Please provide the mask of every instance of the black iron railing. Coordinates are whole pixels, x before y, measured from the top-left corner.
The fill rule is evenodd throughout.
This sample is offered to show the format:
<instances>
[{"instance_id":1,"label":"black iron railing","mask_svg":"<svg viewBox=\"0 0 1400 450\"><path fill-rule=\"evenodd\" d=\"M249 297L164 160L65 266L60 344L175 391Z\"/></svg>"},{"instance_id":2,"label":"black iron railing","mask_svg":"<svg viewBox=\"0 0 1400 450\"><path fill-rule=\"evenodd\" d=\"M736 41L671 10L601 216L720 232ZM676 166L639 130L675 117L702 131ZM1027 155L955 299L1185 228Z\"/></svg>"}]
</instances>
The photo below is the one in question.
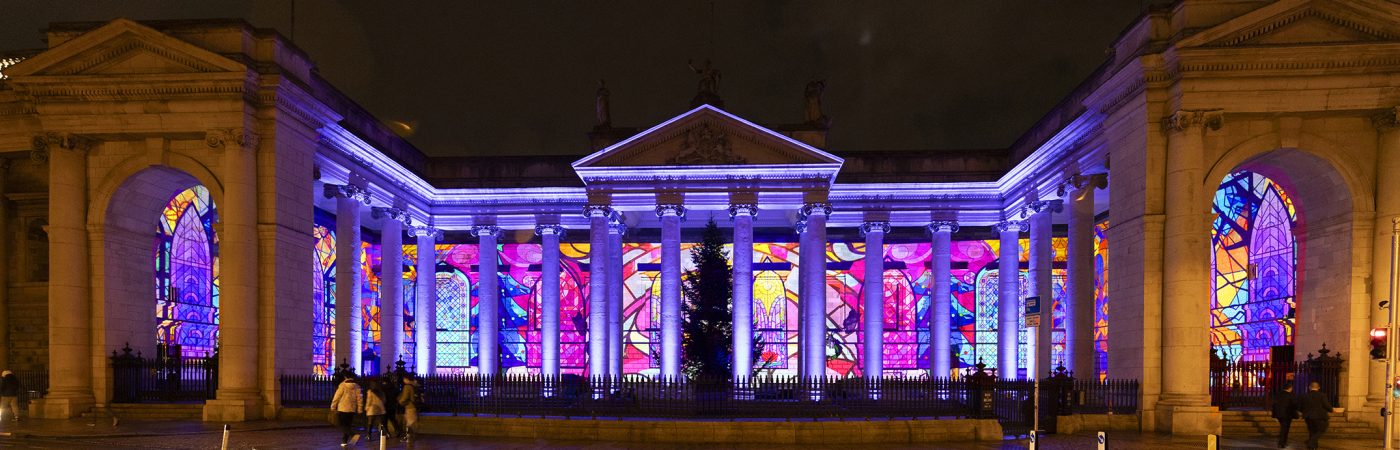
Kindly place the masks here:
<instances>
[{"instance_id":1,"label":"black iron railing","mask_svg":"<svg viewBox=\"0 0 1400 450\"><path fill-rule=\"evenodd\" d=\"M916 378L869 380L861 378L757 378L737 382L726 379L658 380L635 376L620 380L588 379L576 376L506 375L499 376L440 374L419 377L424 403L422 412L464 415L685 418L900 418L961 417L998 419L1009 434L1022 434L1031 427L1034 381L998 379L984 372L960 378ZM1134 413L1138 405L1137 381L1079 382L1065 375L1063 392L1042 385L1042 399L1068 398L1062 409L1045 409L1046 414L1095 413ZM334 394L339 375L333 376L285 375L280 378L281 404L288 407L326 407ZM356 379L362 385L392 382L393 376Z\"/></svg>"},{"instance_id":2,"label":"black iron railing","mask_svg":"<svg viewBox=\"0 0 1400 450\"><path fill-rule=\"evenodd\" d=\"M139 353L133 354L128 345L119 355L115 350L110 358L113 378L113 403L158 403L200 402L214 398L218 385L218 360L217 353L206 358L184 358L179 356L178 348L171 352L157 352L163 355L156 358L144 358Z\"/></svg>"},{"instance_id":3,"label":"black iron railing","mask_svg":"<svg viewBox=\"0 0 1400 450\"><path fill-rule=\"evenodd\" d=\"M49 386L49 378L47 370L41 369L30 371L16 371L15 374L20 381L21 388L20 397L21 403L26 405L31 401L47 395Z\"/></svg>"},{"instance_id":4,"label":"black iron railing","mask_svg":"<svg viewBox=\"0 0 1400 450\"><path fill-rule=\"evenodd\" d=\"M1284 385L1293 385L1295 395L1306 392L1311 382L1318 382L1322 391L1334 405L1338 404L1340 383L1344 366L1340 354L1334 356L1324 345L1316 358L1311 354L1302 362L1288 361L1273 362L1267 361L1237 362L1224 361L1213 356L1211 365L1210 386L1212 405L1223 409L1268 409L1276 396L1282 394Z\"/></svg>"}]
</instances>

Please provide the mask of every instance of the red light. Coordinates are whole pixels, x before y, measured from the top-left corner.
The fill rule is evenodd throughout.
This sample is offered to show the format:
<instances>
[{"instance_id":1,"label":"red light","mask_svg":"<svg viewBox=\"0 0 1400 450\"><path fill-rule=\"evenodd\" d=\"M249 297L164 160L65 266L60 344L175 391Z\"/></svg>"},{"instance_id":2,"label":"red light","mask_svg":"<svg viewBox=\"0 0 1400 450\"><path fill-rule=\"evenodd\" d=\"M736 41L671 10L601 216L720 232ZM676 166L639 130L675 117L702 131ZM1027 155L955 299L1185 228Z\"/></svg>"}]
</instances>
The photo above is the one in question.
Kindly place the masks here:
<instances>
[{"instance_id":1,"label":"red light","mask_svg":"<svg viewBox=\"0 0 1400 450\"><path fill-rule=\"evenodd\" d=\"M1370 337L1373 339L1382 339L1386 338L1387 332L1387 328L1375 328L1370 331Z\"/></svg>"}]
</instances>

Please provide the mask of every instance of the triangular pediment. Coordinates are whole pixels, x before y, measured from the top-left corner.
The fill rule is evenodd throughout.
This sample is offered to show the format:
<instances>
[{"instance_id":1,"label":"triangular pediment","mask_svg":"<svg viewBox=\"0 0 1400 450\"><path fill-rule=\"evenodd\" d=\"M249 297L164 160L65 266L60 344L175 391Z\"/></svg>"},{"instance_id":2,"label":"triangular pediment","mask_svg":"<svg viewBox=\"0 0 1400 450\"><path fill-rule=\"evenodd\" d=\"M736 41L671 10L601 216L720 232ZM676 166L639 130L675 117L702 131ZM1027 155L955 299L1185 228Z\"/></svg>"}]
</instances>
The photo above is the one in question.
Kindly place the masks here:
<instances>
[{"instance_id":1,"label":"triangular pediment","mask_svg":"<svg viewBox=\"0 0 1400 450\"><path fill-rule=\"evenodd\" d=\"M574 168L623 167L673 167L795 165L840 165L843 161L838 157L708 105L703 105L573 163Z\"/></svg>"},{"instance_id":2,"label":"triangular pediment","mask_svg":"<svg viewBox=\"0 0 1400 450\"><path fill-rule=\"evenodd\" d=\"M118 19L25 60L6 70L7 75L13 77L36 76L170 74L225 72L246 70L242 64L127 19Z\"/></svg>"},{"instance_id":3,"label":"triangular pediment","mask_svg":"<svg viewBox=\"0 0 1400 450\"><path fill-rule=\"evenodd\" d=\"M1281 0L1192 35L1178 42L1176 47L1233 47L1356 43L1400 41L1400 8L1393 4L1364 1L1345 2L1332 0Z\"/></svg>"}]
</instances>

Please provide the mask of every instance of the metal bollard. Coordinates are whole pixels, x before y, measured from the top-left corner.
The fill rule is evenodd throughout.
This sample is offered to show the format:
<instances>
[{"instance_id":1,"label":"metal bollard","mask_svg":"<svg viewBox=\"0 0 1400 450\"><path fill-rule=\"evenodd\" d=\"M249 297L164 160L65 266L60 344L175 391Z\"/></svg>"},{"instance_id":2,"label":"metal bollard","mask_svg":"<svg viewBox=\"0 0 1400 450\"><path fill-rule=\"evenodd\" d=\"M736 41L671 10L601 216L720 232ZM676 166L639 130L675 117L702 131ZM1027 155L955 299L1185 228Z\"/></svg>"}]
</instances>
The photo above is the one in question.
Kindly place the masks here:
<instances>
[{"instance_id":1,"label":"metal bollard","mask_svg":"<svg viewBox=\"0 0 1400 450\"><path fill-rule=\"evenodd\" d=\"M231 428L229 424L225 424L223 427L223 431L222 442L221 450L228 450L229 446L230 434L230 428Z\"/></svg>"},{"instance_id":2,"label":"metal bollard","mask_svg":"<svg viewBox=\"0 0 1400 450\"><path fill-rule=\"evenodd\" d=\"M380 431L379 450L387 450L388 446L387 441L387 427L382 425L381 424Z\"/></svg>"},{"instance_id":3,"label":"metal bollard","mask_svg":"<svg viewBox=\"0 0 1400 450\"><path fill-rule=\"evenodd\" d=\"M1108 448L1106 433L1100 430L1097 434L1097 450L1107 450Z\"/></svg>"},{"instance_id":4,"label":"metal bollard","mask_svg":"<svg viewBox=\"0 0 1400 450\"><path fill-rule=\"evenodd\" d=\"M1219 450L1219 436L1217 435L1211 434L1207 436L1207 450Z\"/></svg>"},{"instance_id":5,"label":"metal bollard","mask_svg":"<svg viewBox=\"0 0 1400 450\"><path fill-rule=\"evenodd\" d=\"M1038 450L1038 434L1036 430L1031 430L1029 433L1029 445L1028 450Z\"/></svg>"}]
</instances>

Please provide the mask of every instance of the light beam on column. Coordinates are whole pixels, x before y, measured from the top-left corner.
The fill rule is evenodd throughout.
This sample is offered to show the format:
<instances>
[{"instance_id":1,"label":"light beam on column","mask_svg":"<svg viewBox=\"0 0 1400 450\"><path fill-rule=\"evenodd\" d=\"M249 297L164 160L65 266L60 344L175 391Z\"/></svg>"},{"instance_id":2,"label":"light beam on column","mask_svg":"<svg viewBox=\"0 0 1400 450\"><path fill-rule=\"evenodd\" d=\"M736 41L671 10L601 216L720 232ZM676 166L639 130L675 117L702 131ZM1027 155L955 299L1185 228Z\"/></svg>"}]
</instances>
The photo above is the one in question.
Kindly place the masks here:
<instances>
[{"instance_id":1,"label":"light beam on column","mask_svg":"<svg viewBox=\"0 0 1400 450\"><path fill-rule=\"evenodd\" d=\"M682 350L681 307L680 221L685 213L685 207L675 204L665 204L656 206L656 214L660 218L662 247L661 266L661 323L662 345L661 378L668 380L675 379L680 375Z\"/></svg>"},{"instance_id":2,"label":"light beam on column","mask_svg":"<svg viewBox=\"0 0 1400 450\"><path fill-rule=\"evenodd\" d=\"M496 375L500 373L499 362L500 358L499 345L501 318L500 313L499 260L497 248L497 239L500 234L499 228L492 226L474 226L471 233L479 238L478 289L478 350L479 372L485 375Z\"/></svg>"},{"instance_id":3,"label":"light beam on column","mask_svg":"<svg viewBox=\"0 0 1400 450\"><path fill-rule=\"evenodd\" d=\"M860 230L865 239L865 246L862 313L863 324L863 352L864 376L869 380L876 380L883 377L883 324L884 290L883 279L885 254L884 249L884 238L889 230L889 223L882 221L868 221L861 225ZM872 392L872 396L878 396L878 390Z\"/></svg>"},{"instance_id":4,"label":"light beam on column","mask_svg":"<svg viewBox=\"0 0 1400 450\"><path fill-rule=\"evenodd\" d=\"M826 368L825 339L827 328L825 316L826 220L832 210L829 203L810 203L803 206L800 212L803 219L799 226L800 239L799 250L799 306L801 317L799 344L800 348L801 376L809 380L824 377Z\"/></svg>"},{"instance_id":5,"label":"light beam on column","mask_svg":"<svg viewBox=\"0 0 1400 450\"><path fill-rule=\"evenodd\" d=\"M352 184L342 185L324 185L324 197L336 199L336 285L348 287L335 291L336 319L334 352L336 361L347 363L356 371L362 371L362 334L361 287L363 276L360 260L362 256L360 218L360 206L369 203L369 193L361 187Z\"/></svg>"},{"instance_id":6,"label":"light beam on column","mask_svg":"<svg viewBox=\"0 0 1400 450\"><path fill-rule=\"evenodd\" d=\"M535 226L535 232L541 239L542 254L541 267L541 288L542 292L541 319L542 374L548 378L557 377L560 373L560 287L561 277L560 254L560 239L564 233L564 228L557 224L543 224Z\"/></svg>"},{"instance_id":7,"label":"light beam on column","mask_svg":"<svg viewBox=\"0 0 1400 450\"><path fill-rule=\"evenodd\" d=\"M436 364L436 317L437 313L436 262L436 241L442 237L442 231L429 226L416 226L408 228L410 235L416 238L417 259L416 263L415 298L416 372L420 374L431 374L435 372Z\"/></svg>"},{"instance_id":8,"label":"light beam on column","mask_svg":"<svg viewBox=\"0 0 1400 450\"><path fill-rule=\"evenodd\" d=\"M1014 379L1018 377L1018 350L1020 302L1019 264L1020 254L1019 235L1023 228L1022 223L1017 221L1004 221L996 225L1000 236L1000 246L998 272L999 279L998 294L998 358L997 375L1004 379Z\"/></svg>"},{"instance_id":9,"label":"light beam on column","mask_svg":"<svg viewBox=\"0 0 1400 450\"><path fill-rule=\"evenodd\" d=\"M613 212L611 207L604 205L589 205L584 207L583 214L590 220L590 261L588 301L588 363L589 377L596 380L607 376L606 287L608 276L608 263L606 255L606 249L609 224L608 220Z\"/></svg>"},{"instance_id":10,"label":"light beam on column","mask_svg":"<svg viewBox=\"0 0 1400 450\"><path fill-rule=\"evenodd\" d=\"M381 227L381 337L381 363L386 371L392 370L399 357L403 341L404 324L403 319L403 294L402 290L403 270L403 227L410 219L403 209L388 207L374 207L372 211L372 218L383 219Z\"/></svg>"},{"instance_id":11,"label":"light beam on column","mask_svg":"<svg viewBox=\"0 0 1400 450\"><path fill-rule=\"evenodd\" d=\"M932 274L930 311L931 369L934 377L951 377L952 350L951 345L951 234L958 230L957 221L936 221L927 226L932 235Z\"/></svg>"},{"instance_id":12,"label":"light beam on column","mask_svg":"<svg viewBox=\"0 0 1400 450\"><path fill-rule=\"evenodd\" d=\"M1028 295L1039 297L1040 323L1032 339L1035 351L1033 361L1029 362L1033 372L1028 367L1028 376L1035 378L1048 378L1058 361L1052 361L1053 305L1052 266L1053 262L1052 229L1052 214L1062 209L1062 202L1058 200L1043 200L1029 203L1028 209L1031 213L1030 220L1029 279Z\"/></svg>"},{"instance_id":13,"label":"light beam on column","mask_svg":"<svg viewBox=\"0 0 1400 450\"><path fill-rule=\"evenodd\" d=\"M729 213L733 224L733 236L732 261L733 303L731 309L733 332L733 380L742 382L748 380L753 370L753 341L754 325L752 316L753 310L753 220L758 208L755 204L735 204L730 206Z\"/></svg>"},{"instance_id":14,"label":"light beam on column","mask_svg":"<svg viewBox=\"0 0 1400 450\"><path fill-rule=\"evenodd\" d=\"M608 373L611 379L620 380L623 374L624 347L623 342L623 272L622 268L623 254L623 238L627 230L626 225L622 222L621 214L617 213L609 228L607 251L607 258L609 267L607 285L607 345Z\"/></svg>"}]
</instances>

